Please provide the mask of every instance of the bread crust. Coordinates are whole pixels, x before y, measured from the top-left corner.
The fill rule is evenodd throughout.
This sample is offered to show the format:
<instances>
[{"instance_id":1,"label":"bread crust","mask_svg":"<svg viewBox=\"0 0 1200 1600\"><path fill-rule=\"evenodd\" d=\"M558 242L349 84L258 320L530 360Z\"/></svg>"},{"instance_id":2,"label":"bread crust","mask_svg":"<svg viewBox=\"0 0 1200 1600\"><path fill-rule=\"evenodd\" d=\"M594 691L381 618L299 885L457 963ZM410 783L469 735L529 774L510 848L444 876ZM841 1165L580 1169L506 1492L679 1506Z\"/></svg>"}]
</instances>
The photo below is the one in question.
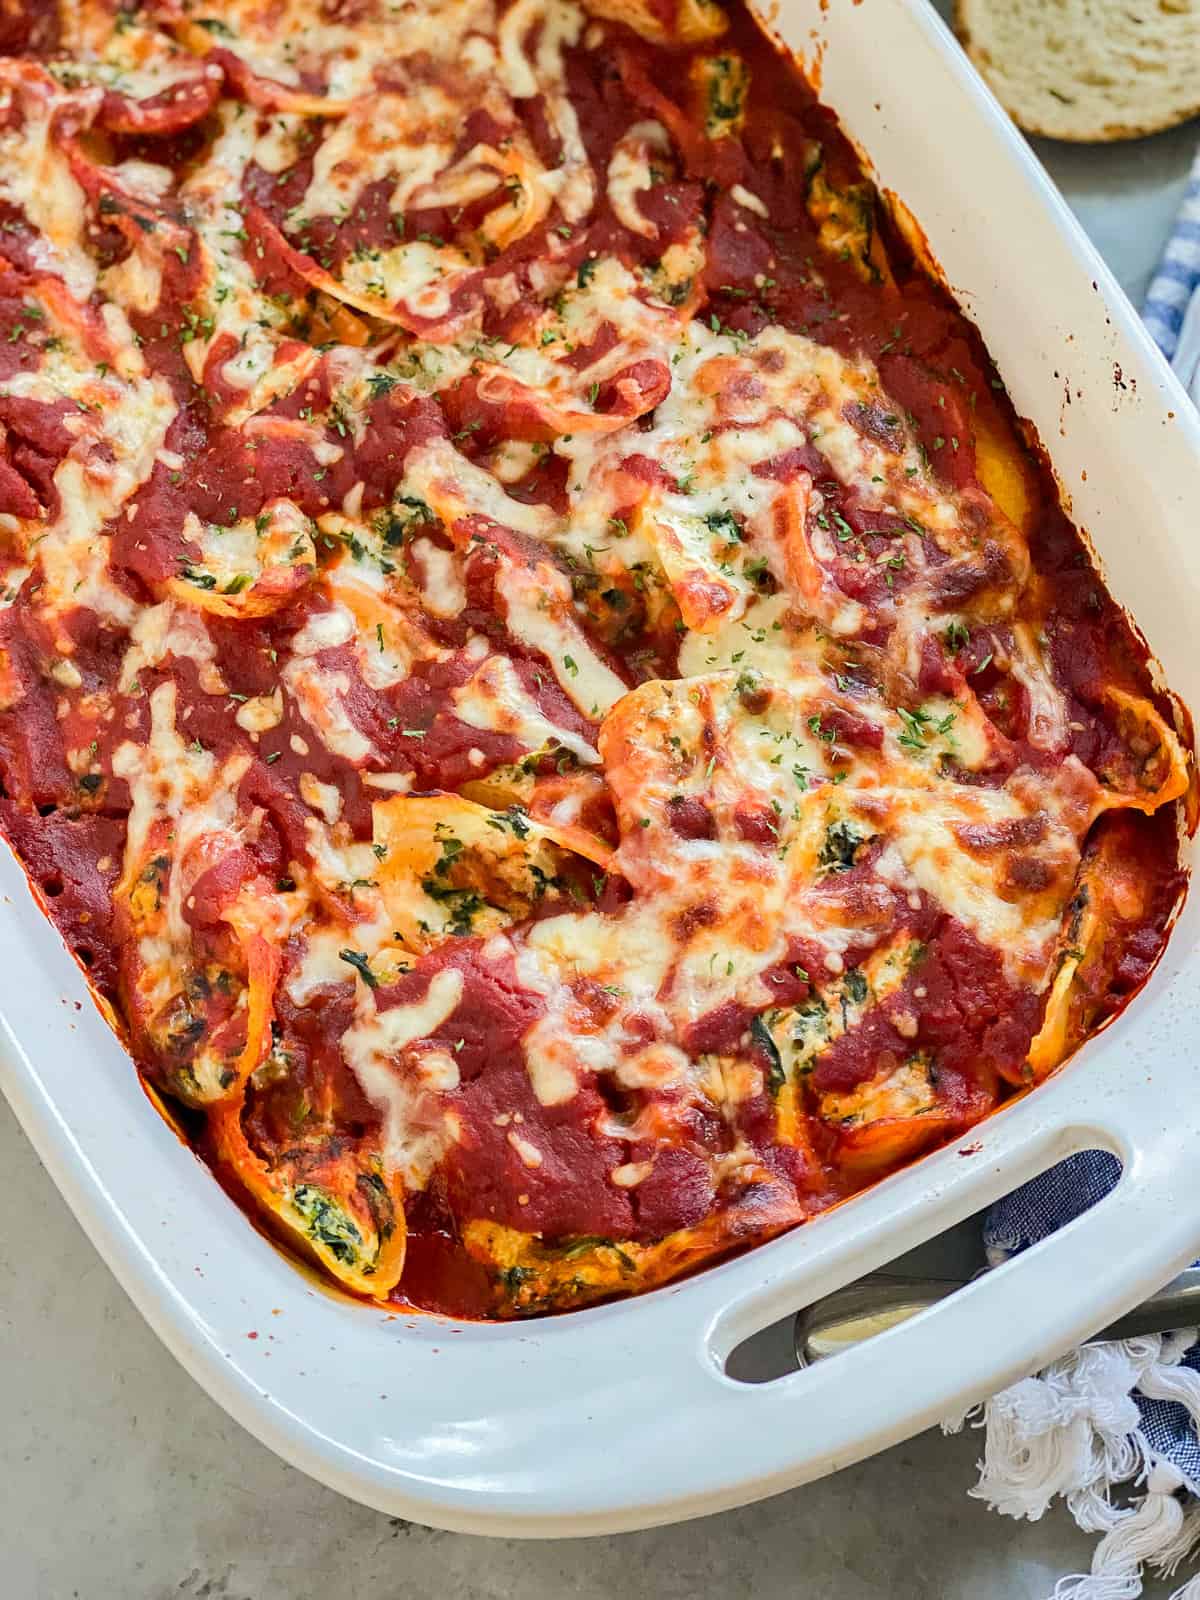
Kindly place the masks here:
<instances>
[{"instance_id":1,"label":"bread crust","mask_svg":"<svg viewBox=\"0 0 1200 1600\"><path fill-rule=\"evenodd\" d=\"M1200 72L1196 77L1196 97L1191 103L1171 106L1165 115L1155 112L1153 91L1147 88L1144 117L1135 121L1123 118L1099 122L1089 120L1084 106L1071 108L1078 120L1075 126L1059 124L1053 126L1041 121L1030 106L1017 103L1017 97L1012 91L1012 79L1019 75L1010 69L1003 74L997 71L989 53L973 36L967 15L968 8L986 9L998 0L955 0L953 22L955 32L971 61L1013 119L1026 133L1070 143L1113 143L1147 136L1168 130L1200 115ZM1039 98L1041 91L1030 85Z\"/></svg>"}]
</instances>

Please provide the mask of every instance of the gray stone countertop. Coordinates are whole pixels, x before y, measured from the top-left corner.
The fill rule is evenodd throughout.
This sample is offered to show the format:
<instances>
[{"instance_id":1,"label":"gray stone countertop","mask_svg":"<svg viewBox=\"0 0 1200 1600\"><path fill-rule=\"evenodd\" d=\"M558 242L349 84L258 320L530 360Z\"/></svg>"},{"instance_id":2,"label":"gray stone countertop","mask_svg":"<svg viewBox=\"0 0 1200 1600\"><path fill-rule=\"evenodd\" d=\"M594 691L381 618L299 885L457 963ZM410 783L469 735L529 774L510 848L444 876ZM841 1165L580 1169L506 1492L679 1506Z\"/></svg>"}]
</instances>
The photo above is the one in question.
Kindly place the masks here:
<instances>
[{"instance_id":1,"label":"gray stone countertop","mask_svg":"<svg viewBox=\"0 0 1200 1600\"><path fill-rule=\"evenodd\" d=\"M949 1440L930 1433L824 1482L742 1510L646 1534L553 1543L482 1540L401 1524L343 1499L280 1462L224 1415L179 1368L133 1309L68 1212L8 1110L0 1101L0 1162L6 1198L0 1219L0 1594L10 1600L374 1600L610 1600L689 1600L711 1596L776 1600L1045 1600L1059 1574L1086 1566L1091 1545L1060 1511L1031 1526L1000 1519L966 1497L981 1441L971 1432ZM1200 127L1193 126L1119 147L1076 148L1037 142L1040 155L1137 304L1179 201Z\"/></svg>"}]
</instances>

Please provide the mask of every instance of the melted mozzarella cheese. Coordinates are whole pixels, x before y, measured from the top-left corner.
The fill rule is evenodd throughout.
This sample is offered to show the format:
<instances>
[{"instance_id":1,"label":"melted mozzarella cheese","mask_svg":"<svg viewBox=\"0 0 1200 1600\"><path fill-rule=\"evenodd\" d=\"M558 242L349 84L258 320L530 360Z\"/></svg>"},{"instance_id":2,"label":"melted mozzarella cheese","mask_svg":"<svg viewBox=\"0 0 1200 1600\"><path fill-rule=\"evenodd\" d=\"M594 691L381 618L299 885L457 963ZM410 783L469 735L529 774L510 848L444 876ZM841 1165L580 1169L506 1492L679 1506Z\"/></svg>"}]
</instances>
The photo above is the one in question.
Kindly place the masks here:
<instances>
[{"instance_id":1,"label":"melted mozzarella cheese","mask_svg":"<svg viewBox=\"0 0 1200 1600\"><path fill-rule=\"evenodd\" d=\"M186 583L223 596L237 596L268 574L283 575L293 568L315 566L316 559L310 522L292 501L279 499L269 503L257 517L219 523L202 521L194 512L188 512L183 527L183 539L199 550L199 557L186 565L185 582L176 592L188 598ZM203 604L203 593L196 595L197 604Z\"/></svg>"},{"instance_id":2,"label":"melted mozzarella cheese","mask_svg":"<svg viewBox=\"0 0 1200 1600\"><path fill-rule=\"evenodd\" d=\"M375 95L325 133L313 159L312 177L300 204L288 220L346 216L366 186L385 181L393 186L389 204L393 211L406 211L418 189L431 183L453 155L463 106L446 85L418 82L406 86L404 92Z\"/></svg>"},{"instance_id":3,"label":"melted mozzarella cheese","mask_svg":"<svg viewBox=\"0 0 1200 1600\"><path fill-rule=\"evenodd\" d=\"M239 706L235 718L237 725L255 737L271 730L279 725L283 716L283 702L281 690L277 689L269 694L250 697Z\"/></svg>"},{"instance_id":4,"label":"melted mozzarella cheese","mask_svg":"<svg viewBox=\"0 0 1200 1600\"><path fill-rule=\"evenodd\" d=\"M681 676L687 678L730 667L759 671L773 682L789 683L795 674L804 675L818 671L823 648L814 628L793 618L791 597L783 590L772 596L754 599L740 617L733 617L708 633L688 632L680 645L679 662Z\"/></svg>"},{"instance_id":5,"label":"melted mozzarella cheese","mask_svg":"<svg viewBox=\"0 0 1200 1600\"><path fill-rule=\"evenodd\" d=\"M769 215L769 210L765 203L756 195L740 184L734 184L729 192L736 203L766 219Z\"/></svg>"},{"instance_id":6,"label":"melted mozzarella cheese","mask_svg":"<svg viewBox=\"0 0 1200 1600\"><path fill-rule=\"evenodd\" d=\"M1078 842L1064 830L1059 843L1071 870L1059 883L1057 893L1046 897L1003 891L1003 859L976 856L962 846L954 831L956 825L993 825L1022 820L1030 815L1028 808L1006 792L956 788L945 793L935 790L895 796L890 807L891 843L902 870L890 859L884 861L879 872L904 889L915 885L973 932L980 941L998 952L1014 981L1041 988L1047 960L1059 930L1078 858Z\"/></svg>"},{"instance_id":7,"label":"melted mozzarella cheese","mask_svg":"<svg viewBox=\"0 0 1200 1600\"><path fill-rule=\"evenodd\" d=\"M570 751L584 765L598 764L599 758L594 748L577 734L548 719L523 686L510 660L506 656L493 655L488 657L467 682L455 690L452 696L457 717L470 726L510 735L530 753L558 746Z\"/></svg>"},{"instance_id":8,"label":"melted mozzarella cheese","mask_svg":"<svg viewBox=\"0 0 1200 1600\"><path fill-rule=\"evenodd\" d=\"M766 709L747 710L733 674L643 686L624 700L603 728L601 746L623 833L614 865L634 887L634 900L619 911L546 918L522 935L521 979L549 997L547 1015L526 1036L526 1060L538 1097L550 1105L572 1097L584 1072L616 1068L622 1015L657 1017L669 1037L731 1001L758 1010L771 999L759 976L785 959L791 938L800 937L822 949L829 982L845 971L844 951L864 937L864 905L886 910L895 891L915 907L917 890L932 898L997 953L1015 984L1043 986L1090 817L1073 772L1060 785L1018 784L1009 792L958 784L935 775L937 706L909 725L880 703L857 702L856 715L885 733L884 748L832 752L822 732L821 716L840 691L818 672L806 676L794 662L786 691L774 685ZM840 1030L853 1025L904 978L912 939L905 936L871 958L864 970L867 989L839 999ZM617 1015L602 1035L582 1037L565 1024L571 978L586 977L622 996ZM838 893L844 839L885 844L871 875L849 901ZM1010 880L1006 828L1035 822L1037 874ZM715 837L682 837L671 824L671 808L682 799L699 801L714 820ZM734 819L749 805L768 822L759 843L740 839ZM930 727L930 740L915 750L900 745L895 729ZM826 1020L805 1047L824 1048L837 1034ZM752 676L744 689L755 706L763 687Z\"/></svg>"},{"instance_id":9,"label":"melted mozzarella cheese","mask_svg":"<svg viewBox=\"0 0 1200 1600\"><path fill-rule=\"evenodd\" d=\"M290 316L287 307L268 296L259 284L244 248L243 186L246 170L255 156L260 120L246 105L224 100L218 109L219 129L207 159L180 189L184 215L198 239L205 270L204 284L197 298L194 335L184 346L184 357L194 378L201 383L210 351L219 340L231 341L237 354L225 363L222 376L243 395L241 405L228 414L231 422L249 417L283 387L297 383L316 360L315 352L305 347L283 373L275 370L276 351Z\"/></svg>"},{"instance_id":10,"label":"melted mozzarella cheese","mask_svg":"<svg viewBox=\"0 0 1200 1600\"><path fill-rule=\"evenodd\" d=\"M304 718L329 749L356 767L365 763L373 753L373 746L349 716L345 702L352 686L348 673L318 666L311 658L297 656L286 662L281 674L284 685Z\"/></svg>"},{"instance_id":11,"label":"melted mozzarella cheese","mask_svg":"<svg viewBox=\"0 0 1200 1600\"><path fill-rule=\"evenodd\" d=\"M128 820L123 875L114 895L128 903L142 877L153 838L153 854L168 856L167 888L161 906L161 927L139 942L143 968L138 987L151 1012L163 1006L183 986L190 958L192 936L184 915L184 903L189 887L182 864L195 854L202 862L208 858L198 847L202 840L215 860L221 846L232 847L239 843L237 788L251 761L244 752L236 751L219 763L214 754L179 734L176 724L177 691L173 681L161 683L150 696L150 734L145 746L126 741L113 753L112 771L129 785L131 807ZM152 832L157 824L166 824L165 840Z\"/></svg>"},{"instance_id":12,"label":"melted mozzarella cheese","mask_svg":"<svg viewBox=\"0 0 1200 1600\"><path fill-rule=\"evenodd\" d=\"M567 222L577 221L591 210L596 186L574 106L566 90L564 47L576 45L583 31L584 17L579 7L564 0L516 0L501 19L498 30L499 70L503 82L514 99L529 99L541 93L562 150L560 164L546 179ZM539 27L537 48L531 55L526 44L534 27Z\"/></svg>"},{"instance_id":13,"label":"melted mozzarella cheese","mask_svg":"<svg viewBox=\"0 0 1200 1600\"><path fill-rule=\"evenodd\" d=\"M112 626L128 627L137 616L137 602L112 580L108 566L110 541L103 528L149 476L177 408L168 385L159 376L123 382L111 373L103 378L76 369L65 359L30 374L16 376L6 385L10 393L27 393L40 399L74 398L81 408L77 442L54 473L61 508L56 519L31 531L30 546L40 565L43 580L34 600L37 610L53 624L75 607L89 608ZM64 654L75 646L60 634Z\"/></svg>"},{"instance_id":14,"label":"melted mozzarella cheese","mask_svg":"<svg viewBox=\"0 0 1200 1600\"><path fill-rule=\"evenodd\" d=\"M627 229L651 239L657 235L657 228L640 210L636 198L638 194L652 187L654 181L653 158L656 153L669 152L670 146L666 131L659 122L651 120L634 124L618 142L610 158L607 175L607 195L615 216Z\"/></svg>"},{"instance_id":15,"label":"melted mozzarella cheese","mask_svg":"<svg viewBox=\"0 0 1200 1600\"><path fill-rule=\"evenodd\" d=\"M338 647L354 638L356 631L356 622L353 614L345 605L335 604L325 610L312 612L301 629L293 636L292 649L297 656L309 656L318 654L325 650Z\"/></svg>"},{"instance_id":16,"label":"melted mozzarella cheese","mask_svg":"<svg viewBox=\"0 0 1200 1600\"><path fill-rule=\"evenodd\" d=\"M1070 745L1064 694L1054 682L1032 629L1027 623L1015 623L1012 629L1013 651L1010 669L1013 677L1025 688L1029 701L1028 724L1030 743L1049 751L1063 751Z\"/></svg>"},{"instance_id":17,"label":"melted mozzarella cheese","mask_svg":"<svg viewBox=\"0 0 1200 1600\"><path fill-rule=\"evenodd\" d=\"M503 604L508 631L522 644L545 655L561 687L584 714L596 720L627 692L627 686L600 658L572 616L570 586L564 576L546 565L533 572L523 568L502 568L496 577L496 591Z\"/></svg>"},{"instance_id":18,"label":"melted mozzarella cheese","mask_svg":"<svg viewBox=\"0 0 1200 1600\"><path fill-rule=\"evenodd\" d=\"M466 605L467 597L459 563L454 553L436 545L429 538L419 538L413 542L412 551L419 563L422 579L420 586L422 599L426 609L436 616L448 618L457 616Z\"/></svg>"},{"instance_id":19,"label":"melted mozzarella cheese","mask_svg":"<svg viewBox=\"0 0 1200 1600\"><path fill-rule=\"evenodd\" d=\"M444 65L467 64L478 73L489 59L488 37L496 32L494 0L392 0L340 21L325 0L289 0L286 28L280 30L275 13L262 7L261 0L223 0L221 44L233 51L257 73L274 82L297 87L314 76L322 82L328 104L335 111L357 97L373 94L378 69L415 56Z\"/></svg>"},{"instance_id":20,"label":"melted mozzarella cheese","mask_svg":"<svg viewBox=\"0 0 1200 1600\"><path fill-rule=\"evenodd\" d=\"M73 84L81 80L101 84L135 100L154 98L171 89L189 85L214 69L198 67L194 57L156 29L140 25L134 13L125 13L122 25L114 29L111 11L105 6L81 1L63 9L60 21L59 49L72 60L52 63L51 70L61 73L64 82Z\"/></svg>"},{"instance_id":21,"label":"melted mozzarella cheese","mask_svg":"<svg viewBox=\"0 0 1200 1600\"><path fill-rule=\"evenodd\" d=\"M402 304L421 317L439 319L449 315L454 290L473 270L468 258L448 245L437 247L419 240L351 259L342 271L341 280L353 293L378 300L380 309Z\"/></svg>"},{"instance_id":22,"label":"melted mozzarella cheese","mask_svg":"<svg viewBox=\"0 0 1200 1600\"><path fill-rule=\"evenodd\" d=\"M130 630L130 643L122 662L119 685L122 692L127 693L134 687L142 670L159 666L171 658L192 660L198 668L198 682L205 693L217 695L226 693L227 685L216 664L216 648L199 615L192 609L173 601L166 601L158 605L147 607L138 614Z\"/></svg>"},{"instance_id":23,"label":"melted mozzarella cheese","mask_svg":"<svg viewBox=\"0 0 1200 1600\"><path fill-rule=\"evenodd\" d=\"M0 197L23 212L35 232L29 247L38 270L61 276L76 300L86 301L96 284L96 266L84 244L85 196L52 132L56 113L66 110L66 97L57 95L48 80L41 82L18 61L0 62L0 105L13 116L14 125L0 133Z\"/></svg>"},{"instance_id":24,"label":"melted mozzarella cheese","mask_svg":"<svg viewBox=\"0 0 1200 1600\"><path fill-rule=\"evenodd\" d=\"M120 262L106 269L102 275L101 287L121 308L145 314L153 310L159 305L162 289L162 261L156 250L135 248Z\"/></svg>"},{"instance_id":25,"label":"melted mozzarella cheese","mask_svg":"<svg viewBox=\"0 0 1200 1600\"><path fill-rule=\"evenodd\" d=\"M408 1048L443 1025L459 1006L463 989L463 973L452 967L435 973L422 1000L381 1011L376 1008L373 991L359 982L356 1021L342 1037L342 1052L365 1093L383 1114L383 1147L386 1166L401 1175L409 1189L421 1189L458 1136L458 1120L453 1111L439 1104L421 1080L419 1071L404 1071L399 1062ZM439 1085L446 1080L442 1074L435 1080Z\"/></svg>"},{"instance_id":26,"label":"melted mozzarella cheese","mask_svg":"<svg viewBox=\"0 0 1200 1600\"><path fill-rule=\"evenodd\" d=\"M547 507L519 501L508 495L493 475L461 455L448 441L439 439L420 446L410 452L405 462L404 493L422 500L435 509L451 531L455 522L468 515L481 515L502 526L538 539L545 538L558 529L559 521Z\"/></svg>"}]
</instances>

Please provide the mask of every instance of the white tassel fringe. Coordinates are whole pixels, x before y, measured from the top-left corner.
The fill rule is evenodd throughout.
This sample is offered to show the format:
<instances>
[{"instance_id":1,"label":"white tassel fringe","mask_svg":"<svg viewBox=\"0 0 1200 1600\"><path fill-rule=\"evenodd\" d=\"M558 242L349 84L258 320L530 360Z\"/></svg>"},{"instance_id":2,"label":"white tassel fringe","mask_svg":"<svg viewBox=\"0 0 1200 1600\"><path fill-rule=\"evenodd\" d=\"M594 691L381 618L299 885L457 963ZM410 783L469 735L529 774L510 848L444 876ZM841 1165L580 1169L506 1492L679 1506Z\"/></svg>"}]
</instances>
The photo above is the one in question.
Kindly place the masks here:
<instances>
[{"instance_id":1,"label":"white tassel fringe","mask_svg":"<svg viewBox=\"0 0 1200 1600\"><path fill-rule=\"evenodd\" d=\"M1200 1374L1178 1364L1198 1336L1195 1329L1116 1342L1086 1345L943 1427L957 1433L968 1419L985 1429L984 1458L979 1464L980 1479L970 1493L1011 1518L1038 1520L1057 1497L1062 1497L1082 1530L1100 1534L1089 1573L1064 1577L1050 1600L1137 1600L1143 1591L1142 1569L1149 1564L1169 1578L1200 1542L1200 1506L1184 1507L1180 1490L1196 1495L1199 1489L1169 1462L1156 1457L1141 1429L1135 1394L1182 1404L1200 1433ZM1113 1504L1112 1492L1121 1485L1145 1485L1144 1493L1125 1504ZM1199 1574L1177 1590L1170 1600L1200 1600Z\"/></svg>"}]
</instances>

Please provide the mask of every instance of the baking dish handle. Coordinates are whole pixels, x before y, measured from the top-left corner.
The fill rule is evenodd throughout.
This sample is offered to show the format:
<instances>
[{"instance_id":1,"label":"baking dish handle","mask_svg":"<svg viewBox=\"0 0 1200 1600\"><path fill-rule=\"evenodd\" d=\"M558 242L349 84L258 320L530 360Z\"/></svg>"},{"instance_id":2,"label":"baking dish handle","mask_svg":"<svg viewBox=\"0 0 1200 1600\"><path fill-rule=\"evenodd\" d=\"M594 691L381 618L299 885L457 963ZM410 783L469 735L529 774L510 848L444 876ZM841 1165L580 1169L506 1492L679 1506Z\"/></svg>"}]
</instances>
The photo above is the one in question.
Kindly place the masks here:
<instances>
[{"instance_id":1,"label":"baking dish handle","mask_svg":"<svg viewBox=\"0 0 1200 1600\"><path fill-rule=\"evenodd\" d=\"M954 1414L1030 1372L1089 1335L1107 1320L1114 1261L1127 1262L1144 1253L1147 1234L1158 1221L1155 1173L1135 1165L1110 1196L1053 1235L905 1323L765 1388L762 1407L780 1423L790 1410L810 1426L816 1411L829 1418L828 1464L847 1462ZM1165 1270L1160 1266L1145 1274L1145 1293L1153 1292Z\"/></svg>"},{"instance_id":2,"label":"baking dish handle","mask_svg":"<svg viewBox=\"0 0 1200 1600\"><path fill-rule=\"evenodd\" d=\"M906 1321L813 1366L763 1385L739 1384L724 1373L730 1351L780 1309L782 1284L765 1284L715 1312L702 1332L692 1379L696 1450L717 1457L736 1446L737 1432L770 1439L775 1465L752 1491L740 1485L737 1500L794 1485L850 1463L961 1412L1066 1351L1155 1290L1200 1252L1199 1097L1186 1106L1165 1105L1143 1081L1131 1096L1129 1078L1140 1076L1109 1039L1105 1062L1095 1059L1066 1074L1075 1082L1048 1085L1013 1113L981 1187L969 1176L929 1195L931 1211L961 1212L963 1196L972 1194L984 1205L1069 1152L1090 1146L1108 1148L1122 1160L1123 1172L1110 1195L1041 1242ZM793 1310L816 1298L803 1292L825 1273L817 1260L790 1280ZM1069 1107L1069 1124L1040 1114Z\"/></svg>"},{"instance_id":3,"label":"baking dish handle","mask_svg":"<svg viewBox=\"0 0 1200 1600\"><path fill-rule=\"evenodd\" d=\"M600 1531L665 1522L733 1506L818 1478L955 1415L1050 1361L1152 1293L1200 1252L1200 1080L1181 1105L1180 1082L1200 1079L1200 1064L1172 1071L1172 1096L1155 1092L1153 1054L1162 1021L1143 1011L1138 1029L1120 1021L1094 1049L1032 1095L931 1160L916 1194L917 1172L905 1173L852 1202L857 1222L849 1249L844 1225L826 1231L824 1218L780 1242L683 1286L656 1324L653 1345L639 1350L632 1386L642 1400L625 1408L625 1433L613 1448L638 1460L638 1481L673 1485L663 1502L620 1508L613 1458L594 1462L592 1515L576 1513L572 1531ZM733 1349L761 1328L890 1260L1073 1152L1090 1147L1108 1148L1122 1161L1122 1174L1112 1193L1050 1237L916 1316L821 1363L767 1383L748 1384L729 1377L725 1366ZM593 1445L606 1430L592 1410Z\"/></svg>"}]
</instances>

